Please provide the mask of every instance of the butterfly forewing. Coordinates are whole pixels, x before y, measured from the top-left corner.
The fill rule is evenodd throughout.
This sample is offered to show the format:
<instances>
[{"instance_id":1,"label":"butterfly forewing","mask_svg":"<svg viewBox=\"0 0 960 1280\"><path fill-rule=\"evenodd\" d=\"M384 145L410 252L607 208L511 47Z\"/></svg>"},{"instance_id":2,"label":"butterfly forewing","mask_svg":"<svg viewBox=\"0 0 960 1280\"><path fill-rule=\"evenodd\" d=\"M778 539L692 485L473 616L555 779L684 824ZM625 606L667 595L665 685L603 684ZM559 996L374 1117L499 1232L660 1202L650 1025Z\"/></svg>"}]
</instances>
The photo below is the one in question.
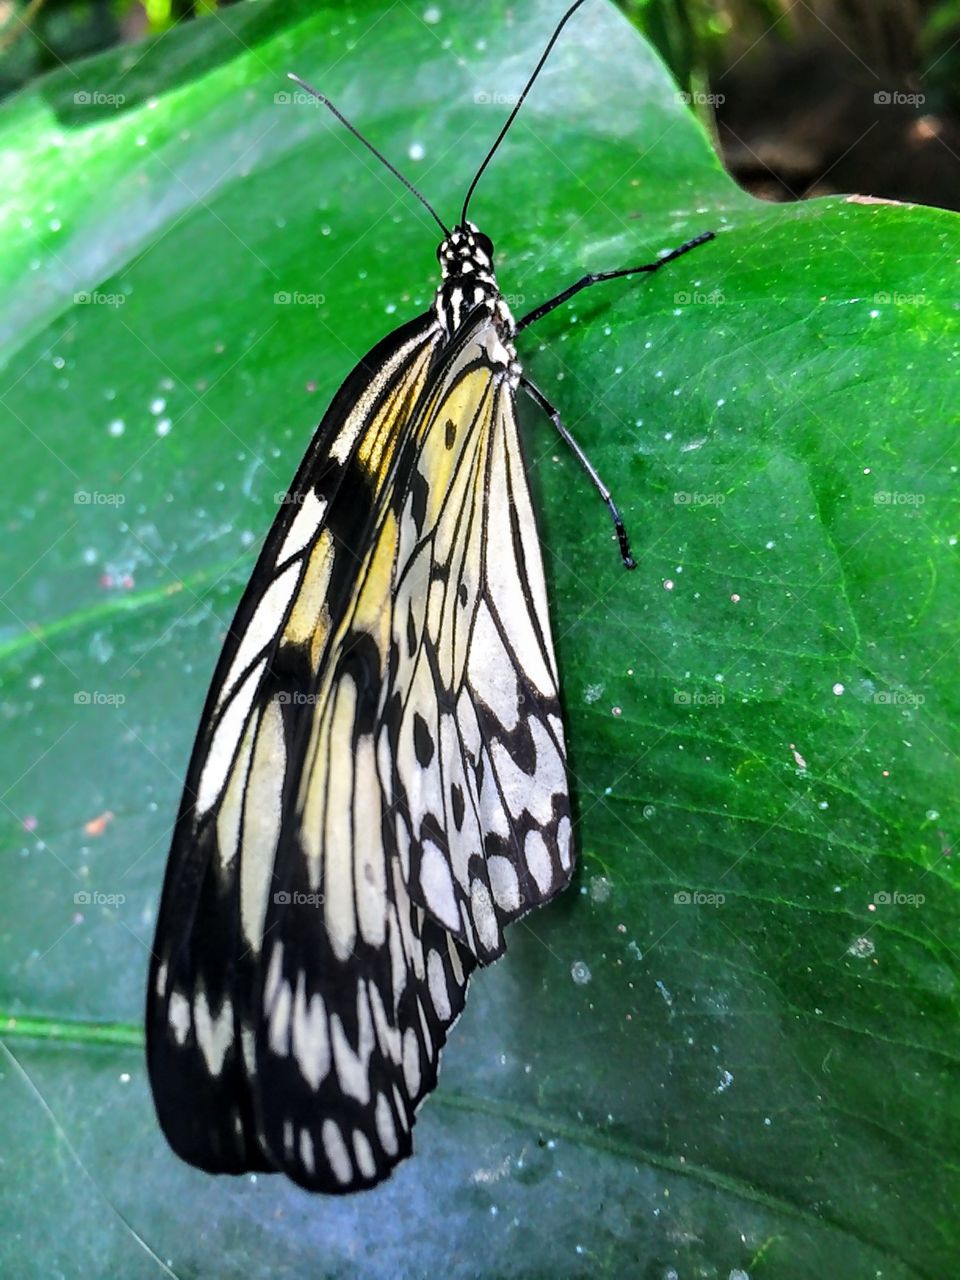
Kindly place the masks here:
<instances>
[{"instance_id":1,"label":"butterfly forewing","mask_svg":"<svg viewBox=\"0 0 960 1280\"><path fill-rule=\"evenodd\" d=\"M497 339L488 308L479 308L445 341L432 313L400 330L362 361L327 413L275 523L228 636L194 750L164 889L148 1012L148 1058L159 1117L176 1151L209 1170L280 1169L311 1190L349 1191L378 1182L410 1151L414 1110L436 1082L440 1049L463 1004L470 971L503 952L503 925L562 889L573 869L564 747L541 558L520 449L511 382L489 353Z\"/></svg>"}]
</instances>

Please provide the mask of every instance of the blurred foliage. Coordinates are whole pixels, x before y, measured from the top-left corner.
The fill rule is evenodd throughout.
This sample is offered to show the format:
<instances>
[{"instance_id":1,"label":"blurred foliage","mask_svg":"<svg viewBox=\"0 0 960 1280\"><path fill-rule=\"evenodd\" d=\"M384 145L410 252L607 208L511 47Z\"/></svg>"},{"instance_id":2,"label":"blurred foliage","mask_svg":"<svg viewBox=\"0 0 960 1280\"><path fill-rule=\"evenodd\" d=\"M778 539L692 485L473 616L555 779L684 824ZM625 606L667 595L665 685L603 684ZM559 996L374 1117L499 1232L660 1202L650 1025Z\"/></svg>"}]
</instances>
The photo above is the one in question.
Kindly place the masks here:
<instances>
[{"instance_id":1,"label":"blurred foliage","mask_svg":"<svg viewBox=\"0 0 960 1280\"><path fill-rule=\"evenodd\" d=\"M708 85L721 70L768 39L797 42L830 32L876 67L894 69L927 85L933 102L944 110L960 110L960 0L813 0L799 5L793 0L615 0L658 51L680 85L688 91L701 119L709 125L713 114ZM227 7L239 0L0 0L0 98L9 94L53 67L146 35L159 35L179 22Z\"/></svg>"},{"instance_id":2,"label":"blurred foliage","mask_svg":"<svg viewBox=\"0 0 960 1280\"><path fill-rule=\"evenodd\" d=\"M920 33L920 42L924 83L935 101L939 100L945 110L960 112L960 0L939 0L928 17Z\"/></svg>"},{"instance_id":3,"label":"blurred foliage","mask_svg":"<svg viewBox=\"0 0 960 1280\"><path fill-rule=\"evenodd\" d=\"M0 96L8 96L40 74L88 55L149 35L160 35L178 22L223 8L235 0L0 0Z\"/></svg>"},{"instance_id":4,"label":"blurred foliage","mask_svg":"<svg viewBox=\"0 0 960 1280\"><path fill-rule=\"evenodd\" d=\"M873 65L887 70L898 69L950 91L951 106L956 106L960 52L955 46L960 36L960 0L815 0L799 5L792 0L618 0L620 6L656 47L679 82L691 90L702 89L712 74L768 38L797 43L830 32Z\"/></svg>"},{"instance_id":5,"label":"blurred foliage","mask_svg":"<svg viewBox=\"0 0 960 1280\"><path fill-rule=\"evenodd\" d=\"M754 193L776 201L849 190L867 190L878 196L954 208L960 207L954 158L960 151L960 0L744 0L616 0L661 54L736 179Z\"/></svg>"}]
</instances>

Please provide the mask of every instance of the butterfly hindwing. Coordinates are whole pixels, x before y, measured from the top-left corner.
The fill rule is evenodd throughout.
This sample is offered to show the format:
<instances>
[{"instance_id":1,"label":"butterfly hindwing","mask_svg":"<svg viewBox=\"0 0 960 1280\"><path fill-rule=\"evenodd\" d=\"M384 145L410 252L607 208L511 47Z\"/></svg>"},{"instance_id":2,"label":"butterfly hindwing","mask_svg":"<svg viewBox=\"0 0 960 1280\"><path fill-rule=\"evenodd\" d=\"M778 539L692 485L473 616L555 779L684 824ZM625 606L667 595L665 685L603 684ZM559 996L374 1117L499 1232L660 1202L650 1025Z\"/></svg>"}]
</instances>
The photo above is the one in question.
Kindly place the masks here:
<instances>
[{"instance_id":1,"label":"butterfly hindwing","mask_svg":"<svg viewBox=\"0 0 960 1280\"><path fill-rule=\"evenodd\" d=\"M401 554L395 605L396 690L403 692L393 756L397 773L394 791L406 801L397 807L398 840L405 857L410 846L412 895L485 964L503 952L502 926L556 894L568 881L572 863L565 751L542 562L518 434L513 393L507 379L493 377L483 356L488 330L482 328L451 358L431 430L425 433L416 466L419 477L445 476L444 487L432 486L422 528L408 533L409 554Z\"/></svg>"}]
</instances>

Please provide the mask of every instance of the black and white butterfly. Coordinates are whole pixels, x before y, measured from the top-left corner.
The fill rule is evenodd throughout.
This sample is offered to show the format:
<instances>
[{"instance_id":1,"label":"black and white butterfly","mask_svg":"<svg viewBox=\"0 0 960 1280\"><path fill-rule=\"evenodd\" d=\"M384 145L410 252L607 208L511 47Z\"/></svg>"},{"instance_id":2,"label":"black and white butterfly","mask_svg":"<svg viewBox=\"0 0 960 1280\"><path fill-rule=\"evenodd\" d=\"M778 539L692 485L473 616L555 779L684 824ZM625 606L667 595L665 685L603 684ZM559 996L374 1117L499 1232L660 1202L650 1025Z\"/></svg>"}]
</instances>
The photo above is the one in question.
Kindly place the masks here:
<instances>
[{"instance_id":1,"label":"black and white butterfly","mask_svg":"<svg viewBox=\"0 0 960 1280\"><path fill-rule=\"evenodd\" d=\"M444 232L438 252L442 278L432 307L385 338L355 368L332 400L282 505L230 628L201 719L170 852L150 970L146 1025L149 1076L162 1129L179 1156L208 1172L281 1171L307 1189L341 1193L374 1186L410 1153L415 1109L436 1084L440 1051L461 1009L471 973L502 955L505 925L561 892L572 876L574 857L564 735L542 560L517 426L516 395L522 388L544 409L585 466L613 516L624 560L632 567L626 536L612 498L543 395L524 376L513 345L518 332L596 281L654 271L710 237L704 234L648 265L587 276L516 322L498 289L491 242L466 216L470 196L578 0L565 14L468 193L458 225Z\"/></svg>"}]
</instances>

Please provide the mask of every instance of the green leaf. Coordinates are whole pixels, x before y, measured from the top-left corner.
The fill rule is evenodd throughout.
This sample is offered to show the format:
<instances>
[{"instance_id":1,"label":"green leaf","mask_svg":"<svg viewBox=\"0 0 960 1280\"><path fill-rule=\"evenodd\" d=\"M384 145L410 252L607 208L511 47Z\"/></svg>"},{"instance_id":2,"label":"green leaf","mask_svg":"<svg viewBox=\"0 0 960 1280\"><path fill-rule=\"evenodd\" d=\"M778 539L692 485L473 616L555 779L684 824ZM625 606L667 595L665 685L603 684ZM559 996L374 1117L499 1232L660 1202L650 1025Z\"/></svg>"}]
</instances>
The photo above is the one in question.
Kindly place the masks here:
<instances>
[{"instance_id":1,"label":"green leaf","mask_svg":"<svg viewBox=\"0 0 960 1280\"><path fill-rule=\"evenodd\" d=\"M0 1245L11 1275L350 1275L458 1274L932 1278L952 1274L958 1254L957 921L957 604L955 216L938 211L836 199L784 207L758 203L732 186L655 58L615 10L594 0L576 15L480 188L470 213L496 241L501 285L520 314L587 271L644 261L709 227L719 238L651 278L599 286L521 336L525 367L563 414L624 507L639 568L623 571L602 505L547 423L525 412L525 434L547 556L578 809L579 885L513 930L507 959L478 978L416 1132L417 1152L382 1189L343 1202L311 1198L279 1178L213 1179L180 1165L164 1145L149 1102L137 1027L165 852L193 734L225 625L314 423L353 363L391 327L430 304L437 233L425 213L336 123L292 94L286 70L316 81L450 218L558 16L555 3L471 5L357 5L345 12L264 0L46 77L0 111L8 211L0 258L7 491L2 662L6 881L0 923L5 1025L3 1151L15 1174L0 1193L7 1220L30 1225Z\"/></svg>"}]
</instances>

